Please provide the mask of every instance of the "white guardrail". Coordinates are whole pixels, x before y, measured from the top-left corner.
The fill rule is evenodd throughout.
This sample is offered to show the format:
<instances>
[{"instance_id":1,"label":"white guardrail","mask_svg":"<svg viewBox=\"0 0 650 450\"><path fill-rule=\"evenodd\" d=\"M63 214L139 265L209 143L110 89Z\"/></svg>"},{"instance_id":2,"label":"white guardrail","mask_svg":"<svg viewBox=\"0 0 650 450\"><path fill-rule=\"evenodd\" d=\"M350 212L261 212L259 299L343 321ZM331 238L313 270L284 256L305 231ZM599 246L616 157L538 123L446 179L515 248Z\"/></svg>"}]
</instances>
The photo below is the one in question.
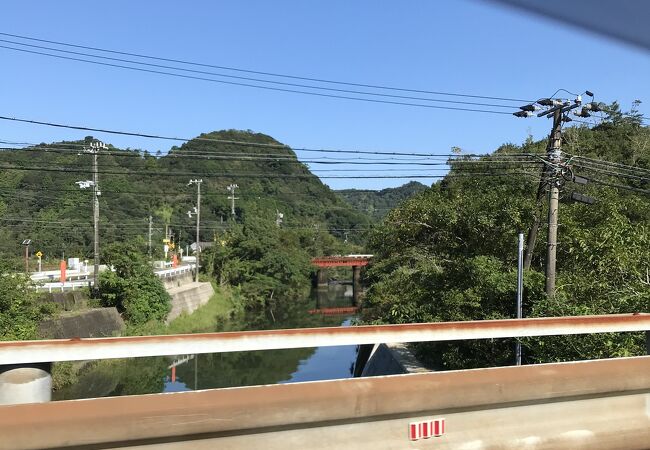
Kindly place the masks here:
<instances>
[{"instance_id":1,"label":"white guardrail","mask_svg":"<svg viewBox=\"0 0 650 450\"><path fill-rule=\"evenodd\" d=\"M35 290L47 293L72 291L93 285L92 273L72 273L67 277L71 280L64 282L41 282L35 286ZM154 270L154 274L161 279L171 278L192 272L196 265L194 264L187 264L174 268L159 270ZM40 280L55 279L54 274L47 273L45 276L36 276L32 275L32 279L38 283Z\"/></svg>"}]
</instances>

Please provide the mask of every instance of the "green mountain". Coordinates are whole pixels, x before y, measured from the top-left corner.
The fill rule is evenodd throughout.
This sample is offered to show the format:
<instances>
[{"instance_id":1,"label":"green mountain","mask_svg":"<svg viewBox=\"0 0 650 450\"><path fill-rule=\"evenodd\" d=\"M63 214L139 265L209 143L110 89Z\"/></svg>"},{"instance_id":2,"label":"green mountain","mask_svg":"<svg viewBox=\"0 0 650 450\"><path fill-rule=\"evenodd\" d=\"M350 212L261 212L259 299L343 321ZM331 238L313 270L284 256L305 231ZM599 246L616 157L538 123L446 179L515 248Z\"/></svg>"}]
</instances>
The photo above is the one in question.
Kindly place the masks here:
<instances>
[{"instance_id":1,"label":"green mountain","mask_svg":"<svg viewBox=\"0 0 650 450\"><path fill-rule=\"evenodd\" d=\"M548 165L559 173L555 185L560 187L560 202L558 210L557 277L554 291L548 296L545 291L548 202L543 200L550 184L548 172L540 180L548 142L528 140L522 146L505 144L490 155L473 161L461 156L451 161L451 171L444 179L396 208L370 235L367 250L375 255L367 274L371 285L364 300L365 321L376 323L404 323L499 319L512 318L515 314L518 233L528 234L538 216L542 223L537 239L529 248L532 258L523 280L523 317L534 317L613 314L647 312L650 305L650 136L650 127L644 126L640 116L620 113L615 104L603 122L592 128L585 126L569 127L562 132L562 157L558 165ZM546 362L639 355L647 353L644 333L597 334L522 339L524 362ZM436 369L456 369L514 364L514 339L481 340L419 344L415 346L417 355ZM575 201L578 192L578 200L591 197L593 202Z\"/></svg>"},{"instance_id":2,"label":"green mountain","mask_svg":"<svg viewBox=\"0 0 650 450\"><path fill-rule=\"evenodd\" d=\"M414 181L410 182L396 188L388 188L377 191L371 190L359 190L355 189L337 190L336 193L357 210L372 217L377 220L381 219L391 210L407 199L428 188L424 184Z\"/></svg>"},{"instance_id":3,"label":"green mountain","mask_svg":"<svg viewBox=\"0 0 650 450\"><path fill-rule=\"evenodd\" d=\"M274 228L279 212L282 216L282 226L316 235L323 233L341 237L348 233L351 240L360 239L360 231L368 226L370 219L347 204L298 161L293 151L267 135L243 131L229 130L203 134L179 147L173 146L167 154L155 156L145 151L117 148L110 145L98 155L100 198L100 243L124 241L135 238L145 242L148 236L149 216L153 216L153 240L156 251L160 252L165 225L171 229L176 242L183 247L195 240L195 219L186 213L196 205L197 186L188 184L189 179L201 179L201 241L212 241L229 226L232 217L228 186L235 183L235 222L244 223L250 215ZM62 255L90 257L92 253L92 189L80 189L76 182L92 179L92 155L84 150L93 139L89 136L83 141L61 142L0 151L0 252L13 256L21 255L21 241L31 238L34 250L41 250L45 255L58 258Z\"/></svg>"}]
</instances>

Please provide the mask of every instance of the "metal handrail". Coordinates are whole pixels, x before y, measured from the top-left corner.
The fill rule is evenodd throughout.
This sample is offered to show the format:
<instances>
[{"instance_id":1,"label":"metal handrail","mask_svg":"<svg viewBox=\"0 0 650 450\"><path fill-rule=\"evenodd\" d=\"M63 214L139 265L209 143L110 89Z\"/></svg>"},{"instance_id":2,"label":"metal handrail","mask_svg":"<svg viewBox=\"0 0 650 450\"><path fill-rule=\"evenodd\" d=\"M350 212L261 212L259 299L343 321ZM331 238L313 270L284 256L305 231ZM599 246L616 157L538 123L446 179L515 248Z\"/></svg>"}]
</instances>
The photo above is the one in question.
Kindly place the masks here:
<instances>
[{"instance_id":1,"label":"metal handrail","mask_svg":"<svg viewBox=\"0 0 650 450\"><path fill-rule=\"evenodd\" d=\"M382 343L389 342L416 342L559 335L645 331L650 329L650 314L644 313L630 314L494 320L389 325L297 329L209 333L179 335L122 337L0 342L0 365L12 364L120 358L281 349Z\"/></svg>"}]
</instances>

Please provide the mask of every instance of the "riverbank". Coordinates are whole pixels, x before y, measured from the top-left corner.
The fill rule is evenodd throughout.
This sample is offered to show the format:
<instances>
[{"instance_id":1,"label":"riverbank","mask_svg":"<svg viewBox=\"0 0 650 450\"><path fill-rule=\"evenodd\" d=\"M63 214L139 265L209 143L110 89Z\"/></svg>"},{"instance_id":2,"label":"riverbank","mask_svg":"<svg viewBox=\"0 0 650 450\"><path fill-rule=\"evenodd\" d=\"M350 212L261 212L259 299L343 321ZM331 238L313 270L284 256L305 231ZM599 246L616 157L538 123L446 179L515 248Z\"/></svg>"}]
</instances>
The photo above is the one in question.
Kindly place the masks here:
<instances>
[{"instance_id":1,"label":"riverbank","mask_svg":"<svg viewBox=\"0 0 650 450\"><path fill-rule=\"evenodd\" d=\"M350 368L356 356L356 346L345 346L264 351L239 352L109 360L93 362L75 373L66 373L64 377L55 377L54 400L77 399L95 397L167 392L194 389L203 389L278 383L322 379L351 377ZM127 333L132 335L153 334L171 334L333 326L348 326L352 317L344 316L331 317L309 313L318 300L316 290L311 295L298 298L278 299L271 311L270 307L252 310L244 309L245 300L236 288L216 288L214 297L191 315L184 314L168 325L151 323L137 328L129 327ZM332 286L332 298L327 300L325 306L340 305L351 302L343 286Z\"/></svg>"},{"instance_id":2,"label":"riverbank","mask_svg":"<svg viewBox=\"0 0 650 450\"><path fill-rule=\"evenodd\" d=\"M356 346L305 348L266 351L238 352L108 360L93 362L76 371L66 362L56 371L63 376L55 376L54 400L64 400L108 396L131 395L195 389L207 389L350 377L350 368L356 356ZM127 335L172 334L315 327L348 326L350 322L350 316L328 316L308 313L318 303L325 307L350 305L351 300L344 286L331 286L328 297L315 290L309 296L279 299L266 308L245 309L246 300L237 288L221 288L215 285L215 295L204 305L191 314L183 314L169 324L153 323L138 327L128 327Z\"/></svg>"},{"instance_id":3,"label":"riverbank","mask_svg":"<svg viewBox=\"0 0 650 450\"><path fill-rule=\"evenodd\" d=\"M134 336L195 333L213 331L215 323L221 322L225 323L243 312L240 301L238 301L238 294L228 287L218 287L213 282L214 294L206 303L190 314L184 312L168 324L162 322L152 321L139 326L127 325L123 335ZM64 362L54 364L52 371L53 381L53 391L58 391L70 385L77 383L82 372L89 370L92 366L100 371L119 369L119 364L115 365L115 360L103 360L105 361L77 362Z\"/></svg>"}]
</instances>

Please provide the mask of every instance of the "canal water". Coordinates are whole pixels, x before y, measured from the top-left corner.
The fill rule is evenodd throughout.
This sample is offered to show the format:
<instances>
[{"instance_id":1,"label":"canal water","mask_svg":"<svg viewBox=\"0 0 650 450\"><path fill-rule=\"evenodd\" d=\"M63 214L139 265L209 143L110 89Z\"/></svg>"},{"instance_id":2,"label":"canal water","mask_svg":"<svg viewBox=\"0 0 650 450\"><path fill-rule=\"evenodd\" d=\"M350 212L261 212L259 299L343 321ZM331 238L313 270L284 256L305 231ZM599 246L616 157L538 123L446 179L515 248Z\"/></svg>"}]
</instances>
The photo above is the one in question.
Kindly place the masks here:
<instances>
[{"instance_id":1,"label":"canal water","mask_svg":"<svg viewBox=\"0 0 650 450\"><path fill-rule=\"evenodd\" d=\"M349 378L356 358L356 346L337 346L312 348L207 354L109 360L94 363L82 369L76 382L53 393L53 399L58 400L183 391L189 390ZM313 309L351 306L352 296L352 285L333 285L325 290L314 290L309 298L284 303L272 312L247 313L238 318L214 324L208 331L226 331L337 326L350 326L353 316L329 316L308 313ZM170 369L175 364L175 370Z\"/></svg>"}]
</instances>

